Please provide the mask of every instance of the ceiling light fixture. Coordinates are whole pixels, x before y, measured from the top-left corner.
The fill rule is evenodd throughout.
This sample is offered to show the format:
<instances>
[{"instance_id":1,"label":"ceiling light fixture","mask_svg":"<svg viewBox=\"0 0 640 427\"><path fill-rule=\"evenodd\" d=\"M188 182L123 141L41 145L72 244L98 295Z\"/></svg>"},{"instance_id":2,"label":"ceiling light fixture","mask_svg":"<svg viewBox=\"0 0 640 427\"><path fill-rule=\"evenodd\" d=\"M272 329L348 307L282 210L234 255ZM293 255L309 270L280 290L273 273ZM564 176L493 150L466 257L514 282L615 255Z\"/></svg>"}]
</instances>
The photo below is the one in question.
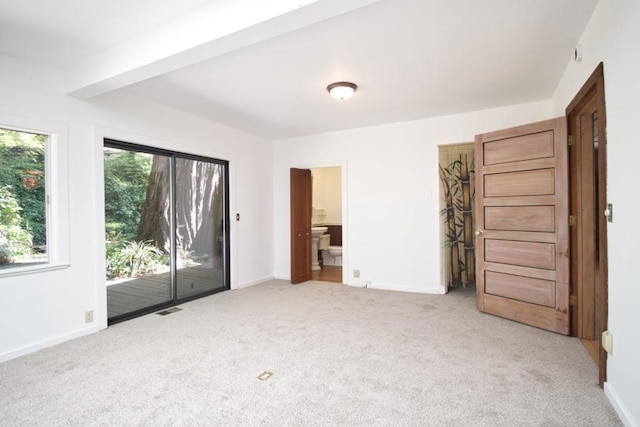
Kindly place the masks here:
<instances>
[{"instance_id":1,"label":"ceiling light fixture","mask_svg":"<svg viewBox=\"0 0 640 427\"><path fill-rule=\"evenodd\" d=\"M356 84L348 82L337 82L331 84L327 86L327 90L331 95L334 98L341 101L346 100L352 97L357 88Z\"/></svg>"}]
</instances>

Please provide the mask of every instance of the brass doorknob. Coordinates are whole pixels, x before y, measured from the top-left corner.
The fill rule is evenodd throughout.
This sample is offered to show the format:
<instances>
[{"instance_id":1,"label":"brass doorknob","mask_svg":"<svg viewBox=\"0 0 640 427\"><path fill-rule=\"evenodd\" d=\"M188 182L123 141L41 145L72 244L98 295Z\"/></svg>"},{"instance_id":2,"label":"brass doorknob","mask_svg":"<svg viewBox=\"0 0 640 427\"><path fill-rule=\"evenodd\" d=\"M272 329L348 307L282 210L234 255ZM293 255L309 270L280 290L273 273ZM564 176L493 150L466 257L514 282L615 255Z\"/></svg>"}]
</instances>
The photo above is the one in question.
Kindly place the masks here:
<instances>
[{"instance_id":1,"label":"brass doorknob","mask_svg":"<svg viewBox=\"0 0 640 427\"><path fill-rule=\"evenodd\" d=\"M478 229L475 233L476 236L482 235L484 231L480 229Z\"/></svg>"}]
</instances>

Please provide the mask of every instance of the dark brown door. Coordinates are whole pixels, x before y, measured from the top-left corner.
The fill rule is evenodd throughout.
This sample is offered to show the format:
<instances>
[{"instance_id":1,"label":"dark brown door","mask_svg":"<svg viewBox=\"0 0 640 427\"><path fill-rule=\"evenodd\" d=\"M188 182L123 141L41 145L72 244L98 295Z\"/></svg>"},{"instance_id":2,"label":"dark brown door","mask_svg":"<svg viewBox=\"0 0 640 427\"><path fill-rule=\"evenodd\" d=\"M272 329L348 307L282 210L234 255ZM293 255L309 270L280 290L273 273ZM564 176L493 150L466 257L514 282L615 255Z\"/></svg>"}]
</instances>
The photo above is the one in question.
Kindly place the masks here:
<instances>
[{"instance_id":1,"label":"dark brown door","mask_svg":"<svg viewBox=\"0 0 640 427\"><path fill-rule=\"evenodd\" d=\"M312 206L312 190L311 171L307 169L295 169L291 168L290 174L291 236L291 281L294 285L311 279L311 228Z\"/></svg>"},{"instance_id":2,"label":"dark brown door","mask_svg":"<svg viewBox=\"0 0 640 427\"><path fill-rule=\"evenodd\" d=\"M599 383L601 388L606 380L606 362L607 354L600 344L600 336L607 328L608 311L607 306L608 294L607 271L607 218L604 214L607 206L606 189L606 120L603 64L599 65L566 109L571 143L569 150L570 168L570 213L575 219L575 225L571 227L571 289L573 300L571 334L581 339L599 365Z\"/></svg>"},{"instance_id":3,"label":"dark brown door","mask_svg":"<svg viewBox=\"0 0 640 427\"><path fill-rule=\"evenodd\" d=\"M569 334L569 240L568 217L568 180L566 118L560 118L476 136L476 202L477 225L476 237L477 259L477 306L481 311L562 334Z\"/></svg>"}]
</instances>

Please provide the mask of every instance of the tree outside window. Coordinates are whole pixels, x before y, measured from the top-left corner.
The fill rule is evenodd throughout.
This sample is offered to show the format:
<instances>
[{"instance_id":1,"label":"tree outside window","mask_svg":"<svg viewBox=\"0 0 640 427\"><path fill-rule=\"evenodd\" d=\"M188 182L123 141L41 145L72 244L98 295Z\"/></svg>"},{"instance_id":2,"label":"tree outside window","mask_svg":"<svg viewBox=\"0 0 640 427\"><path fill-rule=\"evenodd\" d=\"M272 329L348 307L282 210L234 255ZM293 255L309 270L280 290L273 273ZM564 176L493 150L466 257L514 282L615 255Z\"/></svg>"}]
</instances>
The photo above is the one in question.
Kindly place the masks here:
<instances>
[{"instance_id":1,"label":"tree outside window","mask_svg":"<svg viewBox=\"0 0 640 427\"><path fill-rule=\"evenodd\" d=\"M46 135L5 129L0 129L0 269L23 266L47 262L47 238L45 170Z\"/></svg>"}]
</instances>

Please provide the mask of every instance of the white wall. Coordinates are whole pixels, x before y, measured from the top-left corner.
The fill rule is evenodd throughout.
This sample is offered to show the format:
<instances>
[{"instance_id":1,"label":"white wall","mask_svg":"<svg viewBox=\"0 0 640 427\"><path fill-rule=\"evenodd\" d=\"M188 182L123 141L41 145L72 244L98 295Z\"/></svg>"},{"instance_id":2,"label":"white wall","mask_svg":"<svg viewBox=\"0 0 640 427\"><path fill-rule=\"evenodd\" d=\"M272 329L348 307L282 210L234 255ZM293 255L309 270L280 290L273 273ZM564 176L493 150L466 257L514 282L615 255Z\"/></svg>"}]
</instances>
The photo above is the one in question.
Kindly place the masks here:
<instances>
[{"instance_id":1,"label":"white wall","mask_svg":"<svg viewBox=\"0 0 640 427\"><path fill-rule=\"evenodd\" d=\"M637 124L640 117L640 54L640 3L636 0L600 0L580 42L583 46L584 58L581 63L570 62L552 100L553 109L557 113L562 113L575 94L600 62L604 63L605 88L607 123L607 198L614 206L613 222L608 227L609 291L609 330L613 333L614 351L608 358L608 378L605 391L627 425L640 425L640 326L640 281L637 267L638 261L636 245L640 240L640 230L636 224L640 205L635 175L640 157L640 147Z\"/></svg>"},{"instance_id":2,"label":"white wall","mask_svg":"<svg viewBox=\"0 0 640 427\"><path fill-rule=\"evenodd\" d=\"M48 129L51 125L68 130L70 222L70 267L62 270L0 278L0 361L8 359L78 336L96 331L106 326L106 293L104 279L104 230L102 156L102 140L104 136L223 159L230 161L231 213L241 212L241 222L232 222L232 287L241 287L273 276L272 210L272 167L267 160L272 155L270 142L248 134L192 117L132 98L124 98L116 94L93 101L82 101L64 95L62 78L57 70L7 57L0 57L0 123L10 125L15 122L37 129ZM84 324L85 310L95 310L95 323Z\"/></svg>"},{"instance_id":3,"label":"white wall","mask_svg":"<svg viewBox=\"0 0 640 427\"><path fill-rule=\"evenodd\" d=\"M323 223L333 225L341 225L342 219L342 178L341 167L326 167L324 168L316 168L312 170L313 184L313 189L312 193L313 199L313 207L316 209L324 209L325 217Z\"/></svg>"},{"instance_id":4,"label":"white wall","mask_svg":"<svg viewBox=\"0 0 640 427\"><path fill-rule=\"evenodd\" d=\"M440 272L440 246L439 241L437 144L473 141L475 134L550 118L550 102L538 102L529 104L443 117L274 141L274 205L275 277L290 278L289 208L289 171L290 167L309 168L331 165L343 165L346 176L346 201L347 223L343 230L344 267L347 271L348 285L360 286L371 281L370 287L429 293L444 293ZM360 279L352 278L352 269L360 269Z\"/></svg>"}]
</instances>

